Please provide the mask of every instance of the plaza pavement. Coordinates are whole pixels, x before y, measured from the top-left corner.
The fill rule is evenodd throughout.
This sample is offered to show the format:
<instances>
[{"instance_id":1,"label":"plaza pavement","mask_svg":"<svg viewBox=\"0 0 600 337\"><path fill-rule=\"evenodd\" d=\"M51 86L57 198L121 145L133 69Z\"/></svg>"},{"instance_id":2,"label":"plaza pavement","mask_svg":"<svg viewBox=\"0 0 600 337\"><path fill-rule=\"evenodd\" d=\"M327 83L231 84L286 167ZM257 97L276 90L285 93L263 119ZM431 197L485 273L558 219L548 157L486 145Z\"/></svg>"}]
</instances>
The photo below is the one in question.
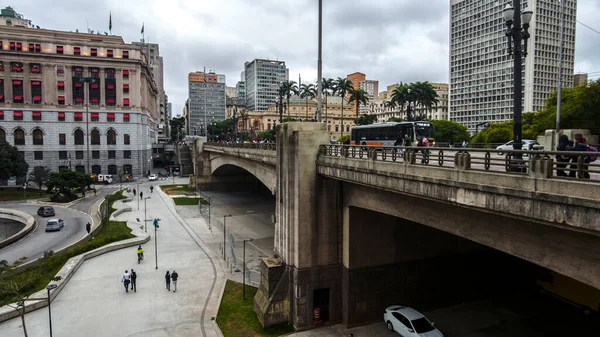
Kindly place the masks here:
<instances>
[{"instance_id":1,"label":"plaza pavement","mask_svg":"<svg viewBox=\"0 0 600 337\"><path fill-rule=\"evenodd\" d=\"M220 297L226 278L224 269L218 258L205 245L202 238L211 234L202 218L188 224L177 214L172 200L157 189L150 193L148 183L142 183L139 188L151 199L146 199L148 218L161 218L158 234L158 269L155 271L154 231L152 223L148 222L148 230L152 237L150 241L144 245L145 259L141 264L137 264L135 247L114 251L86 261L51 304L53 336L69 337L142 336L146 337L173 336L222 336L213 319L218 312ZM49 336L48 307L26 314L25 320L29 336ZM144 219L144 203L140 201L140 210L136 198L127 204L132 207L132 211L119 214L115 220L128 221L129 227L141 226L135 218ZM0 337L23 336L20 317L0 324ZM138 275L138 291L125 293L120 278L124 271L135 268ZM178 292L166 291L164 276L166 271L175 270L179 273ZM187 178L177 178L175 183L187 183ZM158 182L152 184L157 187Z\"/></svg>"}]
</instances>

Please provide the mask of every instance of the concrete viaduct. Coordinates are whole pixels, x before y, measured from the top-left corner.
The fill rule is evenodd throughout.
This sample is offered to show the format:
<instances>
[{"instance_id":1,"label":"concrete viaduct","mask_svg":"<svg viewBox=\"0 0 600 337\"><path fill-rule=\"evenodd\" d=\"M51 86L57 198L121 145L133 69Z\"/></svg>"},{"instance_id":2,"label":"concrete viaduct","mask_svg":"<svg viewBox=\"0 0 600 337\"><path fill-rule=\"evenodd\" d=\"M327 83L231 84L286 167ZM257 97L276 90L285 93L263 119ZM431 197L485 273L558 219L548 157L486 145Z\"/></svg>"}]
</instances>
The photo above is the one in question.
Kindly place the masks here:
<instances>
[{"instance_id":1,"label":"concrete viaduct","mask_svg":"<svg viewBox=\"0 0 600 337\"><path fill-rule=\"evenodd\" d=\"M501 287L511 279L494 273L494 269L502 262L491 255L481 262L481 247L486 247L562 274L600 290L600 200L599 185L593 181L552 179L552 160L548 155L529 158L529 174L513 174L472 169L470 153L456 152L452 166L416 164L415 153L408 152L403 156L381 161L372 151L346 150L327 145L329 141L325 124L293 122L283 124L277 131L277 144L207 144L204 138L197 138L193 149L197 186L208 189L213 183L238 185L235 175L240 169L251 173L276 196L275 256L263 259L261 287L254 300L255 310L264 327L290 321L299 330L313 327L313 307L320 306L330 322L341 322L351 326L379 320L386 305L407 303L424 307L450 303L453 299L439 296L441 292L460 293L476 286L475 282L483 282L488 287ZM466 261L479 263L476 269L457 262L456 256L467 257ZM516 268L514 275L525 275L528 270Z\"/></svg>"}]
</instances>

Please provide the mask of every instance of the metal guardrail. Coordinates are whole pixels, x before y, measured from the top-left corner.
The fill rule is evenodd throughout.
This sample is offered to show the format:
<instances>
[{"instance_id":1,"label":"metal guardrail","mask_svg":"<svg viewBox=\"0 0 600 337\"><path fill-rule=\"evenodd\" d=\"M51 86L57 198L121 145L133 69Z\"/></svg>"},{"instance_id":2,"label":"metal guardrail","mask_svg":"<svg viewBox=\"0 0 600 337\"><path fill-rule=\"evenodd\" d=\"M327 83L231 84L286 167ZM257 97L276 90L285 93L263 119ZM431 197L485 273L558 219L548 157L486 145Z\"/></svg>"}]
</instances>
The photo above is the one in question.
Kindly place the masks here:
<instances>
[{"instance_id":1,"label":"metal guardrail","mask_svg":"<svg viewBox=\"0 0 600 337\"><path fill-rule=\"evenodd\" d=\"M243 143L213 142L207 142L203 145L229 148L233 148L256 149L261 150L276 151L276 143Z\"/></svg>"},{"instance_id":2,"label":"metal guardrail","mask_svg":"<svg viewBox=\"0 0 600 337\"><path fill-rule=\"evenodd\" d=\"M532 159L544 159L552 164L553 178L574 179L589 179L595 181L600 181L600 161L590 162L587 158L599 154L595 152L581 152L525 150L518 151L489 149L424 147L382 147L326 144L319 147L319 155L367 160L409 164L413 165L434 166L442 168L458 168L479 171L489 171L520 175L527 174L531 169ZM560 155L563 161L556 161L556 155ZM521 154L522 159L516 158L516 154ZM468 163L465 167L465 159Z\"/></svg>"}]
</instances>

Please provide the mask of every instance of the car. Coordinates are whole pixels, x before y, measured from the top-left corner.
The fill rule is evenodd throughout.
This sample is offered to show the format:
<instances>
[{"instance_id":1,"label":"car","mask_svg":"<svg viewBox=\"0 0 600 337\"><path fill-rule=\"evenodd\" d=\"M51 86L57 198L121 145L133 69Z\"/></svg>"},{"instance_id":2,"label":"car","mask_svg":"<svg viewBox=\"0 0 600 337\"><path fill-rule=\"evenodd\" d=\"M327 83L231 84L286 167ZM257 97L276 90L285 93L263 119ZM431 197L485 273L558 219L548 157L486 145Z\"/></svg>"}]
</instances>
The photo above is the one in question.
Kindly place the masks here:
<instances>
[{"instance_id":1,"label":"car","mask_svg":"<svg viewBox=\"0 0 600 337\"><path fill-rule=\"evenodd\" d=\"M150 174L148 178L150 182L151 181L155 181L159 178L158 177L156 174Z\"/></svg>"},{"instance_id":2,"label":"car","mask_svg":"<svg viewBox=\"0 0 600 337\"><path fill-rule=\"evenodd\" d=\"M533 150L534 145L541 145L536 141L534 140L524 139L522 141L522 150ZM498 155L503 155L503 151L509 150L513 150L513 140L510 141L502 145L500 145L495 149L498 150Z\"/></svg>"},{"instance_id":3,"label":"car","mask_svg":"<svg viewBox=\"0 0 600 337\"><path fill-rule=\"evenodd\" d=\"M60 231L63 227L64 229L64 221L63 219L59 219L53 218L55 219L49 219L46 224L45 226L45 230L46 232L53 231Z\"/></svg>"},{"instance_id":4,"label":"car","mask_svg":"<svg viewBox=\"0 0 600 337\"><path fill-rule=\"evenodd\" d=\"M386 325L389 330L397 333L403 337L443 337L443 335L425 316L414 309L406 306L395 305L385 309L383 317Z\"/></svg>"},{"instance_id":5,"label":"car","mask_svg":"<svg viewBox=\"0 0 600 337\"><path fill-rule=\"evenodd\" d=\"M55 211L53 207L49 206L42 206L37 210L37 214L40 216L44 217L51 216L55 216Z\"/></svg>"}]
</instances>

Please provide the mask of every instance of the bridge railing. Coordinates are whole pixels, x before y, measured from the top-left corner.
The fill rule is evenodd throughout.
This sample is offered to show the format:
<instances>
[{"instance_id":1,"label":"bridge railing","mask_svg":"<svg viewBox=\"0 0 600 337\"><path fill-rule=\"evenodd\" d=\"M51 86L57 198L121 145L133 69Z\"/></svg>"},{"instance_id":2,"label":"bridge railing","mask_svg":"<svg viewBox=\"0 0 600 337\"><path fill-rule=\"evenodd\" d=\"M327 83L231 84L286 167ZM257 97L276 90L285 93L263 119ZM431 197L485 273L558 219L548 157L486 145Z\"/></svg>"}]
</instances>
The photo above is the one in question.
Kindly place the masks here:
<instances>
[{"instance_id":1,"label":"bridge railing","mask_svg":"<svg viewBox=\"0 0 600 337\"><path fill-rule=\"evenodd\" d=\"M203 145L220 147L227 148L233 148L256 149L261 150L276 151L276 143L238 143L216 142L207 142Z\"/></svg>"},{"instance_id":2,"label":"bridge railing","mask_svg":"<svg viewBox=\"0 0 600 337\"><path fill-rule=\"evenodd\" d=\"M454 168L481 171L490 171L510 174L525 175L537 168L531 163L535 160L541 163L546 172L546 177L566 179L590 179L596 182L600 181L600 160L590 162L590 158L594 157L599 152L582 152L523 150L519 151L509 150L462 148L418 147L383 147L328 144L320 146L319 153L324 156L351 158L355 159L440 167L446 169ZM521 153L521 161L514 157Z\"/></svg>"}]
</instances>

